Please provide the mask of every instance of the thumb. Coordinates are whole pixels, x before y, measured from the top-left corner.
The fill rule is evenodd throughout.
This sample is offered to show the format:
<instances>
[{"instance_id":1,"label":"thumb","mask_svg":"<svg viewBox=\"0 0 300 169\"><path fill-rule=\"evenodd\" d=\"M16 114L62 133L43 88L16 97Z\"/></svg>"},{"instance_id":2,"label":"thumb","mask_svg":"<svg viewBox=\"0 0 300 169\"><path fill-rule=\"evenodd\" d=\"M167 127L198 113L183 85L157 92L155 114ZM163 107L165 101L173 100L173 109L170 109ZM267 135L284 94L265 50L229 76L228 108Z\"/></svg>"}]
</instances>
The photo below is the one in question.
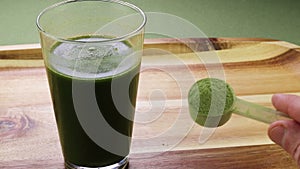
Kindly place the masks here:
<instances>
[{"instance_id":1,"label":"thumb","mask_svg":"<svg viewBox=\"0 0 300 169\"><path fill-rule=\"evenodd\" d=\"M284 120L282 121L277 121L271 124L268 131L268 134L272 141L279 145L284 149L295 159L299 166L300 164L300 124L295 121L291 120Z\"/></svg>"}]
</instances>

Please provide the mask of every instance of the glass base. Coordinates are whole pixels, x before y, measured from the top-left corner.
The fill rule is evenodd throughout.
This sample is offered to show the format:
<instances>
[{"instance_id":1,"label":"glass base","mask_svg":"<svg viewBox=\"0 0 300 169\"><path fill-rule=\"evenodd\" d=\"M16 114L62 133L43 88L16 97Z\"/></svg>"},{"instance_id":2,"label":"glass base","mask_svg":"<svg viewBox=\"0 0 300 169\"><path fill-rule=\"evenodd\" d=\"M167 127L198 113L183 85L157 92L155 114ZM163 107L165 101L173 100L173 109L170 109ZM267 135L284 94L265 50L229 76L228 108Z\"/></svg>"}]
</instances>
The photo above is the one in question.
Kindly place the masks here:
<instances>
[{"instance_id":1,"label":"glass base","mask_svg":"<svg viewBox=\"0 0 300 169\"><path fill-rule=\"evenodd\" d=\"M65 164L65 169L125 169L128 163L128 157L125 157L124 159L119 162L108 166L96 167L90 167L78 166L73 164L66 161Z\"/></svg>"}]
</instances>

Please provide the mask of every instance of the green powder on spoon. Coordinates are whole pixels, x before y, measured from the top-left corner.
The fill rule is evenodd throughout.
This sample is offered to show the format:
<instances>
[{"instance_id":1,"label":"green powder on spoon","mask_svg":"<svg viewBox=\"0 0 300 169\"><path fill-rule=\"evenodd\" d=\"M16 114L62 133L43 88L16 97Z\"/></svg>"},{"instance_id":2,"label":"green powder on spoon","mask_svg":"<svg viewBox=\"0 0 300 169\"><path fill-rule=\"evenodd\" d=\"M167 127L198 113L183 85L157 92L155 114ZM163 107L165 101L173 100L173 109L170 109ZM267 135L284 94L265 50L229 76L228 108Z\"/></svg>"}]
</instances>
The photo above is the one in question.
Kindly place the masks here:
<instances>
[{"instance_id":1,"label":"green powder on spoon","mask_svg":"<svg viewBox=\"0 0 300 169\"><path fill-rule=\"evenodd\" d=\"M235 98L236 98L233 90L227 83L222 80L217 79L213 78L206 78L198 81L192 86L189 92L188 97L189 108L190 114L193 120L197 123L202 126L209 127L217 127L222 125L226 123L230 119L232 112L234 108Z\"/></svg>"}]
</instances>

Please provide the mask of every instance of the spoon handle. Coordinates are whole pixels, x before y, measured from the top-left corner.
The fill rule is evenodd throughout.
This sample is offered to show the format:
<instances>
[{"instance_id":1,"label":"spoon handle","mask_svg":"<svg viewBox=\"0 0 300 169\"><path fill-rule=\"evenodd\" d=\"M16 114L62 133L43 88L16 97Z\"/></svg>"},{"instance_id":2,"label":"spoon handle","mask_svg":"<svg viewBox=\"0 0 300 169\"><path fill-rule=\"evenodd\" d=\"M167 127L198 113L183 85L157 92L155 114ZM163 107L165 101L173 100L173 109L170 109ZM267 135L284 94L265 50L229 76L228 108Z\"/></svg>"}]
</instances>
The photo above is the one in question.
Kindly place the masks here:
<instances>
[{"instance_id":1,"label":"spoon handle","mask_svg":"<svg viewBox=\"0 0 300 169\"><path fill-rule=\"evenodd\" d=\"M253 103L237 98L236 97L235 108L234 113L240 115L259 121L269 124L270 124L278 120L285 120L292 119L286 114L269 108Z\"/></svg>"}]
</instances>

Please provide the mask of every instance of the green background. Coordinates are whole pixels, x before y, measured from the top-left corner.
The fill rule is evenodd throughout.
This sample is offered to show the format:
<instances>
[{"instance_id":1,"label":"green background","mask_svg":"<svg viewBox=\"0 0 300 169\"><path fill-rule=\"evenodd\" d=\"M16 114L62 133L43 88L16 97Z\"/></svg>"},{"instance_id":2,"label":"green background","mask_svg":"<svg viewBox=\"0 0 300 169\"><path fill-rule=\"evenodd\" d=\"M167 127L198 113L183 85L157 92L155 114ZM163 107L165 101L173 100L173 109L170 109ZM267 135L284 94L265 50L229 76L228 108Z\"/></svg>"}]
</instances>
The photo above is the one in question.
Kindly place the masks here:
<instances>
[{"instance_id":1,"label":"green background","mask_svg":"<svg viewBox=\"0 0 300 169\"><path fill-rule=\"evenodd\" d=\"M199 28L209 37L252 37L276 39L286 41L300 45L300 0L127 0L141 8L146 12L161 12L175 15L179 17L187 20ZM26 44L29 43L38 43L39 39L35 21L37 16L41 10L50 5L61 0L0 0L0 45ZM146 31L149 24L156 24L152 22L147 24ZM150 35L147 38L155 37ZM184 32L182 37L185 37Z\"/></svg>"}]
</instances>

